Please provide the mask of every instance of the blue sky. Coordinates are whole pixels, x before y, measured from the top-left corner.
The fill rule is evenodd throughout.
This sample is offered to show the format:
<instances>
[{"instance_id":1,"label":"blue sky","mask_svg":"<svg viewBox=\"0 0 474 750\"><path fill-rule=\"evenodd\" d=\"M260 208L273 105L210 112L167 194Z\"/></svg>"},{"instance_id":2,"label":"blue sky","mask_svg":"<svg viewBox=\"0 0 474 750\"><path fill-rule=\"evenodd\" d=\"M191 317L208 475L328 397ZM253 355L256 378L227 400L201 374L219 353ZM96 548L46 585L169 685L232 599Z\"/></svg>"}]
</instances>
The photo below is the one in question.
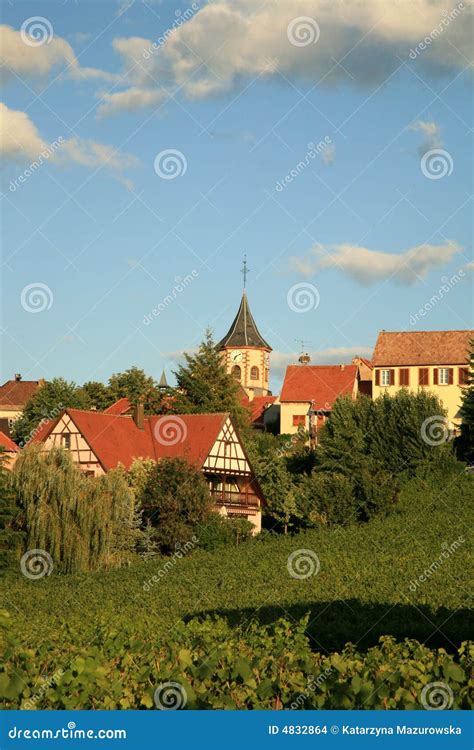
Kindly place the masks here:
<instances>
[{"instance_id":1,"label":"blue sky","mask_svg":"<svg viewBox=\"0 0 474 750\"><path fill-rule=\"evenodd\" d=\"M248 299L262 334L272 345L272 386L278 391L284 366L297 358L299 338L306 340L314 362L348 362L355 353L369 355L379 330L465 329L472 326L472 76L468 69L470 7L442 2L384 4L367 0L364 14L342 14L327 0L199 3L45 2L3 4L4 62L2 69L2 218L3 380L20 371L25 379L60 376L77 381L104 379L135 364L158 378L164 366L169 376L184 350L195 348L210 325L219 339L226 332L238 307L242 290L241 259L248 254ZM179 154L171 173L155 171L156 156L171 149ZM51 153L20 182L43 148Z\"/></svg>"}]
</instances>

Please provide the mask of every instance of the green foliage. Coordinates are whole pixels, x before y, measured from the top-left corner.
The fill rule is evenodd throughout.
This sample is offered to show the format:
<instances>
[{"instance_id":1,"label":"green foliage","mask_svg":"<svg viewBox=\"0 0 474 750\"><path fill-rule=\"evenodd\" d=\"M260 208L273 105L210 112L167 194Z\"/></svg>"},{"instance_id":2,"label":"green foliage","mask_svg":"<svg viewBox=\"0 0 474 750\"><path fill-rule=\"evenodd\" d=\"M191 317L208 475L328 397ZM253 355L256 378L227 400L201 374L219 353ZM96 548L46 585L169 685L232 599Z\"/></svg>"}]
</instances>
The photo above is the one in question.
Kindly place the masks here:
<instances>
[{"instance_id":1,"label":"green foliage","mask_svg":"<svg viewBox=\"0 0 474 750\"><path fill-rule=\"evenodd\" d=\"M338 524L343 525L353 522L358 519L358 509L357 502L354 492L354 483L350 478L342 474L334 472L314 472L304 479L297 492L297 500L301 515L305 520L306 525L329 524Z\"/></svg>"},{"instance_id":2,"label":"green foliage","mask_svg":"<svg viewBox=\"0 0 474 750\"><path fill-rule=\"evenodd\" d=\"M17 461L12 476L12 483L23 515L27 549L41 549L50 554L57 570L68 573L97 569L101 567L119 564L128 559L139 538L139 521L134 508L134 495L127 482L123 470L117 469L100 478L86 477L73 462L69 453L61 449L55 449L42 454L38 446L31 446L24 449Z\"/></svg>"},{"instance_id":3,"label":"green foliage","mask_svg":"<svg viewBox=\"0 0 474 750\"><path fill-rule=\"evenodd\" d=\"M134 405L143 402L146 413L156 413L155 408L156 403L161 401L161 397L157 385L153 377L149 376L141 369L134 366L122 373L113 374L109 379L109 390L112 397L112 402L125 397Z\"/></svg>"},{"instance_id":4,"label":"green foliage","mask_svg":"<svg viewBox=\"0 0 474 750\"><path fill-rule=\"evenodd\" d=\"M470 351L468 363L469 369L468 380L466 385L463 389L462 400L460 412L462 421L461 426L461 434L456 443L456 447L459 457L470 464L474 464L474 339L470 343Z\"/></svg>"},{"instance_id":5,"label":"green foliage","mask_svg":"<svg viewBox=\"0 0 474 750\"><path fill-rule=\"evenodd\" d=\"M246 519L236 519L223 516L216 512L213 512L200 527L198 532L199 536L199 547L208 551L212 551L220 547L229 546L236 546L250 540L252 536L253 525Z\"/></svg>"},{"instance_id":6,"label":"green foliage","mask_svg":"<svg viewBox=\"0 0 474 750\"><path fill-rule=\"evenodd\" d=\"M464 642L453 656L442 649L433 650L414 640L405 639L400 644L390 637L384 637L365 654L349 643L340 653L325 654L312 652L310 642L305 633L307 618L296 623L281 618L270 626L262 626L254 622L244 629L232 630L223 619L208 618L175 625L172 630L157 640L147 635L131 638L110 626L97 632L84 649L78 649L74 631L66 652L58 653L54 641L41 641L28 650L16 635L8 613L0 612L0 621L3 658L0 663L0 704L3 708L44 709L155 709L155 691L166 682L179 683L178 705L186 710L257 709L425 709L426 699L422 690L431 683L442 681L452 693L452 709L469 709L473 705L470 680L474 648L471 642ZM49 683L44 690L44 675L49 675Z\"/></svg>"},{"instance_id":7,"label":"green foliage","mask_svg":"<svg viewBox=\"0 0 474 750\"><path fill-rule=\"evenodd\" d=\"M88 409L90 405L89 395L73 382L69 382L61 378L56 378L39 387L26 404L22 414L13 424L13 439L22 447L32 436L42 420L49 420L55 418L66 408Z\"/></svg>"},{"instance_id":8,"label":"green foliage","mask_svg":"<svg viewBox=\"0 0 474 750\"><path fill-rule=\"evenodd\" d=\"M153 538L163 552L172 552L178 543L184 544L192 537L200 525L208 519L212 509L212 504L207 483L201 471L191 465L183 458L166 458L159 461L153 468L149 474L147 482L141 496L144 520L152 525L154 529Z\"/></svg>"},{"instance_id":9,"label":"green foliage","mask_svg":"<svg viewBox=\"0 0 474 750\"><path fill-rule=\"evenodd\" d=\"M246 427L249 422L249 416L247 411L241 404L239 393L239 385L231 375L227 373L220 354L213 340L211 331L207 330L204 339L195 355L185 353L186 365L180 365L176 373L177 387L173 408L178 413L205 413L230 412L239 427Z\"/></svg>"},{"instance_id":10,"label":"green foliage","mask_svg":"<svg viewBox=\"0 0 474 750\"><path fill-rule=\"evenodd\" d=\"M98 381L88 381L81 386L81 390L85 395L89 403L89 408L94 408L98 411L103 411L110 406L117 400L109 387Z\"/></svg>"},{"instance_id":11,"label":"green foliage","mask_svg":"<svg viewBox=\"0 0 474 750\"><path fill-rule=\"evenodd\" d=\"M11 474L7 469L5 464L7 459L3 447L0 445L0 572L13 565L17 557L17 553L21 547L22 535L16 526L16 522L19 514L19 509L16 502L16 498L11 483Z\"/></svg>"},{"instance_id":12,"label":"green foliage","mask_svg":"<svg viewBox=\"0 0 474 750\"><path fill-rule=\"evenodd\" d=\"M471 561L467 530L474 526L474 477L463 471L421 480L417 478L404 484L396 510L386 518L376 517L367 523L336 527L321 524L295 535L266 535L265 542L257 537L238 546L220 547L213 552L195 548L182 559L155 556L150 561L135 563L130 567L60 577L56 567L50 577L35 581L26 580L17 567L0 590L0 606L11 610L19 638L30 648L37 647L37 633L57 643L59 655L72 640L85 649L101 627L115 627L125 637L160 639L178 619L214 612L236 625L256 615L263 623L271 623L285 611L296 621L310 610L308 632L322 650L339 650L350 640L363 650L376 644L379 636L410 637L449 650L473 634L465 593L471 586ZM288 557L299 549L315 551L321 563L318 574L299 580L288 574ZM449 545L463 537L465 541L424 581L418 579L443 553L445 544ZM145 597L142 585L167 564L166 573ZM58 656L57 665L64 665L63 656ZM205 527L195 532L199 539Z\"/></svg>"}]
</instances>

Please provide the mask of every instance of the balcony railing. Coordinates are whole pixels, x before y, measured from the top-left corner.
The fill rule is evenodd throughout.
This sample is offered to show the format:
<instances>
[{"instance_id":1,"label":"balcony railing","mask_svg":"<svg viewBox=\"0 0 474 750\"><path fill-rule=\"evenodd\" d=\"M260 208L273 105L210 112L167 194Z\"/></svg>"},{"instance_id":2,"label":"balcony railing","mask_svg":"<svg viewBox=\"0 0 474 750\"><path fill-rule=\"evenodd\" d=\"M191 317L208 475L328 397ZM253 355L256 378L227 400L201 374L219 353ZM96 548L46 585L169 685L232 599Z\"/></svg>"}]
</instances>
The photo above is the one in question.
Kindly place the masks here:
<instances>
[{"instance_id":1,"label":"balcony railing","mask_svg":"<svg viewBox=\"0 0 474 750\"><path fill-rule=\"evenodd\" d=\"M215 505L232 505L236 506L257 508L259 504L258 499L255 495L246 495L236 491L229 491L215 491L211 492L211 496Z\"/></svg>"}]
</instances>

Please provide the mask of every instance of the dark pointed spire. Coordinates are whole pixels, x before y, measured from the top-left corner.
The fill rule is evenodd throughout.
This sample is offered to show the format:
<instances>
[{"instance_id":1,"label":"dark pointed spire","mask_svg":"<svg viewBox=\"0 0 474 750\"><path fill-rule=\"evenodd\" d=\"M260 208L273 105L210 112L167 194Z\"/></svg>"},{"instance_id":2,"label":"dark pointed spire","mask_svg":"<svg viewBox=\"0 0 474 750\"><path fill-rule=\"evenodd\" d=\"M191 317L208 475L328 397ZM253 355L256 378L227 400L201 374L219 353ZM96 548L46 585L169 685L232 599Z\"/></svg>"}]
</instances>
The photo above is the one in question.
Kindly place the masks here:
<instances>
[{"instance_id":1,"label":"dark pointed spire","mask_svg":"<svg viewBox=\"0 0 474 750\"><path fill-rule=\"evenodd\" d=\"M168 384L164 368L163 368L161 377L159 381L158 386L160 388L168 388Z\"/></svg>"},{"instance_id":2,"label":"dark pointed spire","mask_svg":"<svg viewBox=\"0 0 474 750\"><path fill-rule=\"evenodd\" d=\"M219 349L226 347L238 347L251 346L264 348L271 352L271 347L263 338L259 332L250 310L245 290L244 290L238 312L226 336L217 345Z\"/></svg>"}]
</instances>

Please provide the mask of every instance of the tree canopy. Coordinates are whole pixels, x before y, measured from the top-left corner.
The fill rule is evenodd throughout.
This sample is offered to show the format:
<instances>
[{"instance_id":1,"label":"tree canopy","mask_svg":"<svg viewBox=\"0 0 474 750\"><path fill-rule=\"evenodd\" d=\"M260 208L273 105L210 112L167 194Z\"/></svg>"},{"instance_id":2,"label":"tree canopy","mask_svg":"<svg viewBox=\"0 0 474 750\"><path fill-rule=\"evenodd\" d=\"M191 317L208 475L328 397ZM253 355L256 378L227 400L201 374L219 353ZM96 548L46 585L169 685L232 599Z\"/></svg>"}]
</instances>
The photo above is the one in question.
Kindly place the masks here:
<instances>
[{"instance_id":1,"label":"tree canopy","mask_svg":"<svg viewBox=\"0 0 474 750\"><path fill-rule=\"evenodd\" d=\"M177 386L173 406L177 413L203 413L230 412L239 427L246 427L249 422L248 412L242 404L239 395L239 385L227 371L213 339L212 332L207 330L196 354L185 354L186 365L180 365L176 372Z\"/></svg>"}]
</instances>

